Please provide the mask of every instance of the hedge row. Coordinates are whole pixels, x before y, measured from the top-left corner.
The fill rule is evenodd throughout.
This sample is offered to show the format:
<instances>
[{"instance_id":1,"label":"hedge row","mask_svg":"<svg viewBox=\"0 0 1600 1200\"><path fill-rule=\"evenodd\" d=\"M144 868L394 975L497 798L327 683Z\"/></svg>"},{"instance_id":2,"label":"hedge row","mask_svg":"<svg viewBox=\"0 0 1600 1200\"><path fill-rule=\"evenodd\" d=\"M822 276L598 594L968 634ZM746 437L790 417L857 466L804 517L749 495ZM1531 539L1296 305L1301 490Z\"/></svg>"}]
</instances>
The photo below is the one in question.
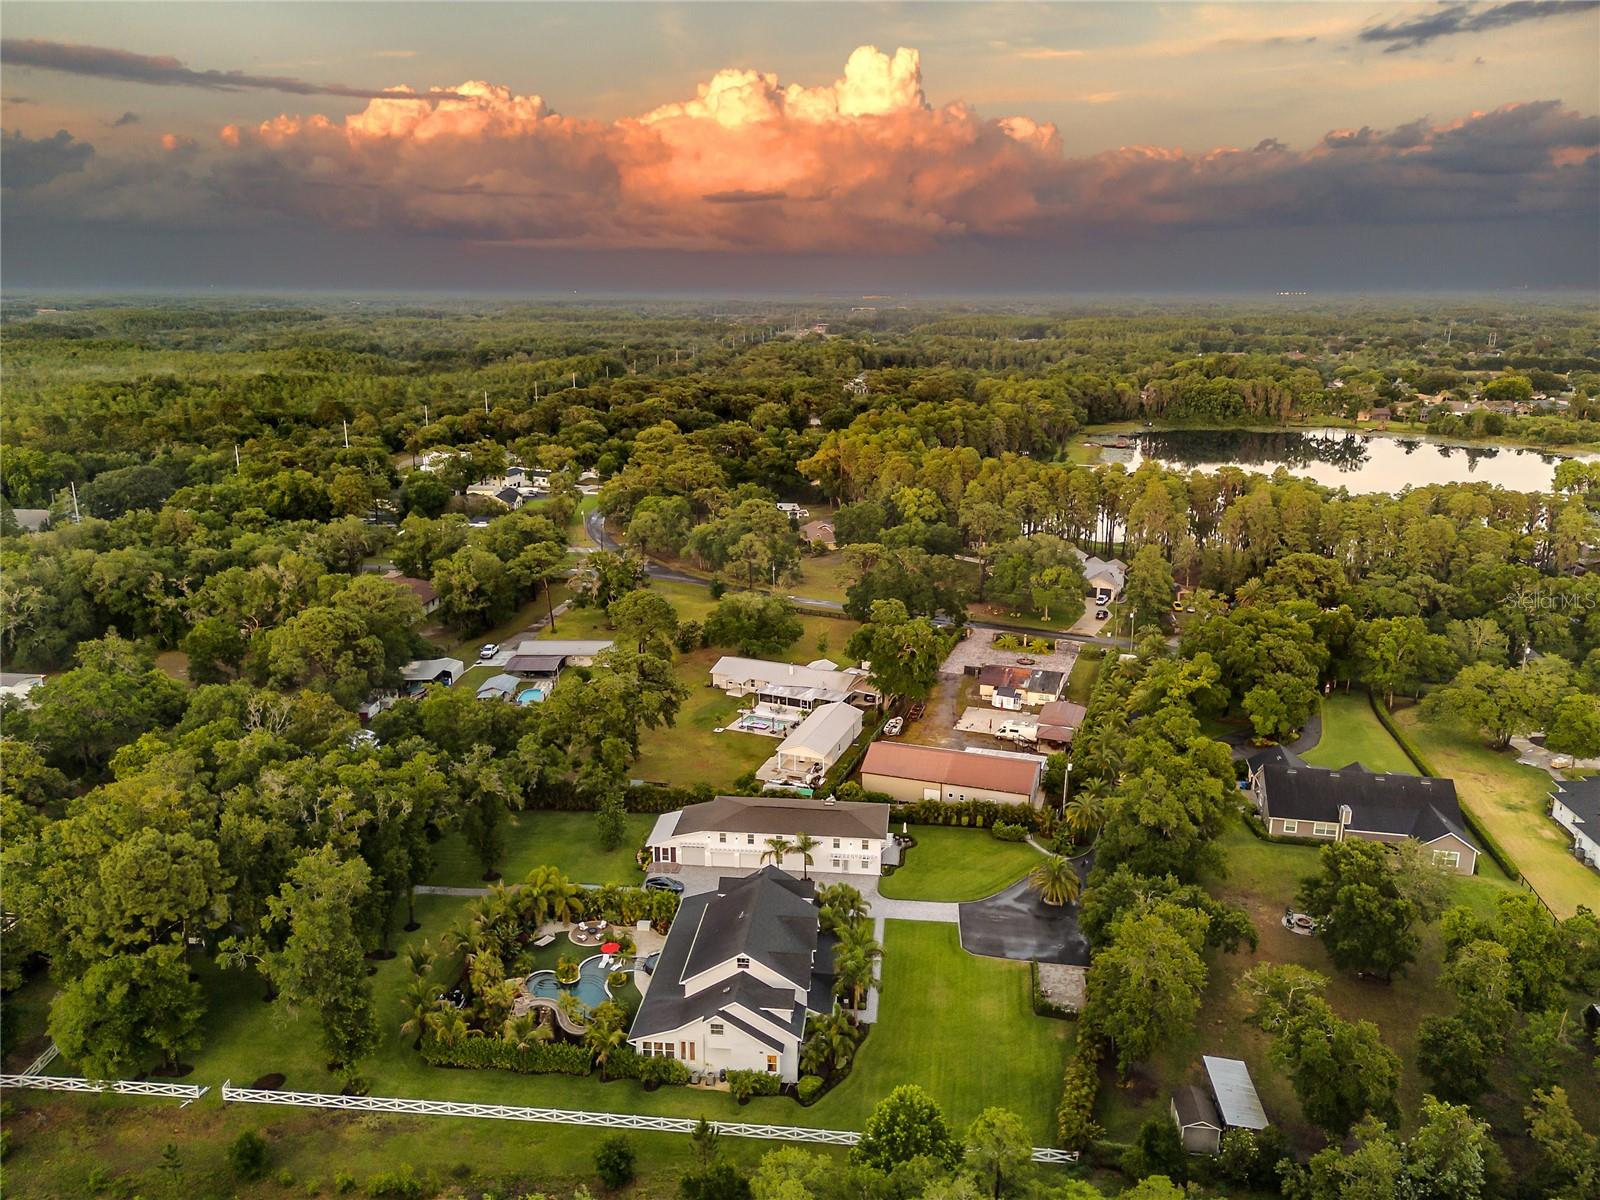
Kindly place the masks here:
<instances>
[{"instance_id":1,"label":"hedge row","mask_svg":"<svg viewBox=\"0 0 1600 1200\"><path fill-rule=\"evenodd\" d=\"M1368 695L1370 705L1378 719L1422 774L1429 777L1446 778L1436 771L1393 719L1385 706L1369 688ZM1524 877L1510 856L1492 835L1481 825L1470 811L1463 805L1460 810L1468 828L1479 841L1487 853L1513 881L1522 882Z\"/></svg>"},{"instance_id":2,"label":"hedge row","mask_svg":"<svg viewBox=\"0 0 1600 1200\"><path fill-rule=\"evenodd\" d=\"M998 824L1020 825L1032 832L1046 831L1049 819L1048 811L1024 805L975 800L952 802L925 800L909 803L892 803L891 820L919 824L961 826L985 828ZM891 800L886 794L865 793L867 799Z\"/></svg>"},{"instance_id":3,"label":"hedge row","mask_svg":"<svg viewBox=\"0 0 1600 1200\"><path fill-rule=\"evenodd\" d=\"M1058 1130L1062 1147L1081 1151L1093 1143L1101 1131L1092 1116L1097 1097L1099 1082L1099 1048L1097 1039L1081 1030L1076 1046L1065 1067L1062 1099L1057 1112Z\"/></svg>"},{"instance_id":4,"label":"hedge row","mask_svg":"<svg viewBox=\"0 0 1600 1200\"><path fill-rule=\"evenodd\" d=\"M515 1043L500 1038L470 1037L447 1046L433 1037L424 1039L421 1051L424 1061L433 1066L500 1069L526 1074L561 1074L586 1077L593 1070L593 1059L589 1049L581 1044L555 1041L531 1044L520 1049Z\"/></svg>"},{"instance_id":5,"label":"hedge row","mask_svg":"<svg viewBox=\"0 0 1600 1200\"><path fill-rule=\"evenodd\" d=\"M648 784L631 784L623 792L624 807L632 813L660 814L714 798L715 790L708 785L682 787ZM565 779L541 784L537 795L529 798L533 808L555 811L594 811L597 806L593 798L582 794Z\"/></svg>"},{"instance_id":6,"label":"hedge row","mask_svg":"<svg viewBox=\"0 0 1600 1200\"><path fill-rule=\"evenodd\" d=\"M726 1079L730 1093L736 1099L742 1101L754 1096L779 1094L782 1088L782 1082L778 1075L767 1072L748 1070L728 1070Z\"/></svg>"}]
</instances>

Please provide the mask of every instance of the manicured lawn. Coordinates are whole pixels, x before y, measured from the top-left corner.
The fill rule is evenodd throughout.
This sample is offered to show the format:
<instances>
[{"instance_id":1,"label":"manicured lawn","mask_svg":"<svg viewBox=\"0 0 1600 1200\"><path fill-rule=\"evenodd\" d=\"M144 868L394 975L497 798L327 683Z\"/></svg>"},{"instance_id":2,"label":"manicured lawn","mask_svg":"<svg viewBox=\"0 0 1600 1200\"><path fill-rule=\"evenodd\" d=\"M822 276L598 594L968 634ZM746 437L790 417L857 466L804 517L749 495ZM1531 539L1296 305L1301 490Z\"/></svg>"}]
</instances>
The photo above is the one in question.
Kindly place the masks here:
<instances>
[{"instance_id":1,"label":"manicured lawn","mask_svg":"<svg viewBox=\"0 0 1600 1200\"><path fill-rule=\"evenodd\" d=\"M863 1046L851 1077L809 1110L783 1098L763 1098L741 1108L724 1094L668 1087L649 1094L633 1082L427 1068L397 1031L394 1001L405 972L400 959L375 964L383 1043L366 1071L374 1094L447 1098L858 1129L878 1100L903 1081L928 1088L958 1131L988 1105L1003 1105L1021 1114L1036 1145L1053 1143L1053 1111L1074 1026L1032 1015L1027 966L965 955L953 926L888 922L881 1021ZM290 1108L222 1105L214 1093L184 1110L168 1103L19 1094L7 1098L21 1110L49 1114L40 1121L13 1116L6 1193L34 1198L87 1194L87 1171L97 1163L138 1181L130 1190L156 1194L173 1185L158 1168L163 1145L174 1141L182 1153L181 1192L259 1197L331 1192L335 1172L349 1172L359 1181L406 1163L442 1182L514 1196L536 1188L566 1195L593 1178L593 1151L601 1134L586 1128L457 1119L365 1116L347 1119ZM334 1091L338 1084L320 1065L313 1024L306 1014L286 1018L262 999L254 978L207 969L201 974L218 996L190 1082L248 1084L270 1070L287 1073L286 1087ZM680 1135L629 1133L638 1155L639 1182L622 1194L636 1200L666 1200L677 1195L677 1177L689 1164L690 1142ZM270 1141L270 1177L259 1184L236 1184L227 1172L226 1145L245 1129L260 1129ZM461 902L429 896L418 905L424 935L435 941ZM747 1170L776 1143L732 1138L723 1152ZM293 1177L288 1190L274 1178L280 1170Z\"/></svg>"},{"instance_id":2,"label":"manicured lawn","mask_svg":"<svg viewBox=\"0 0 1600 1200\"><path fill-rule=\"evenodd\" d=\"M1340 693L1324 697L1322 701L1322 734L1318 744L1302 756L1311 765L1329 768L1338 768L1358 761L1374 773L1418 774L1417 768L1376 717L1366 695L1360 692Z\"/></svg>"},{"instance_id":3,"label":"manicured lawn","mask_svg":"<svg viewBox=\"0 0 1600 1200\"><path fill-rule=\"evenodd\" d=\"M1088 703L1104 657L1102 649L1097 646L1085 646L1080 649L1072 668L1065 688L1064 699L1084 705Z\"/></svg>"},{"instance_id":4,"label":"manicured lawn","mask_svg":"<svg viewBox=\"0 0 1600 1200\"><path fill-rule=\"evenodd\" d=\"M783 589L787 594L844 602L850 578L843 551L834 551L826 554L802 559L800 568L801 578L798 582Z\"/></svg>"},{"instance_id":5,"label":"manicured lawn","mask_svg":"<svg viewBox=\"0 0 1600 1200\"><path fill-rule=\"evenodd\" d=\"M1428 1085L1414 1065L1418 1025L1428 1015L1453 1011L1454 1001L1437 985L1442 950L1436 927L1425 931L1417 961L1390 984L1362 980L1334 969L1318 939L1288 933L1279 922L1303 878L1315 871L1318 848L1264 842L1248 832L1241 822L1233 822L1220 840L1230 869L1227 878L1211 882L1211 891L1249 911L1261 938L1258 951L1209 955L1210 978L1197 1024L1136 1069L1127 1087L1108 1074L1096 1113L1110 1138L1130 1139L1144 1119L1165 1109L1173 1088L1199 1079L1199 1058L1203 1054L1242 1058L1248 1065L1270 1120L1281 1125L1304 1151L1320 1147L1323 1136L1303 1121L1289 1081L1268 1060L1269 1039L1245 1023L1246 1007L1235 992L1239 978L1252 966L1265 962L1296 963L1315 969L1331 980L1325 994L1335 1011L1348 1020L1371 1019L1404 1064L1399 1106L1410 1119ZM1488 915L1497 896L1513 885L1496 873L1456 880L1450 899ZM1512 1098L1510 1102L1491 1100L1490 1114L1508 1128L1519 1124L1523 1092L1512 1076L1514 1064L1505 1064L1507 1078L1498 1081ZM1570 1070L1569 1092L1581 1084L1582 1064ZM1600 1109L1600 1098L1591 1096L1583 1101L1592 1119Z\"/></svg>"},{"instance_id":6,"label":"manicured lawn","mask_svg":"<svg viewBox=\"0 0 1600 1200\"><path fill-rule=\"evenodd\" d=\"M913 832L918 842L908 853L904 865L880 881L881 894L896 899L962 902L987 897L1016 882L1041 861L1041 856L1030 844L999 841L987 830L934 826L917 826Z\"/></svg>"},{"instance_id":7,"label":"manicured lawn","mask_svg":"<svg viewBox=\"0 0 1600 1200\"><path fill-rule=\"evenodd\" d=\"M594 812L527 811L510 813L501 873L506 882L520 882L536 865L558 866L569 878L582 883L639 883L644 877L633 856L648 835L655 818L648 814L627 814L627 832L619 848L608 852L597 845ZM440 841L433 849L436 866L430 884L463 887L482 886L482 866L458 832Z\"/></svg>"},{"instance_id":8,"label":"manicured lawn","mask_svg":"<svg viewBox=\"0 0 1600 1200\"><path fill-rule=\"evenodd\" d=\"M1575 860L1568 851L1569 837L1546 813L1552 783L1546 772L1516 763L1514 752L1496 752L1471 735L1419 720L1415 707L1396 712L1396 722L1438 774L1453 778L1461 803L1499 843L1547 904L1561 916L1571 915L1580 904L1600 909L1600 878Z\"/></svg>"},{"instance_id":9,"label":"manicured lawn","mask_svg":"<svg viewBox=\"0 0 1600 1200\"><path fill-rule=\"evenodd\" d=\"M915 1082L927 1089L940 1104L954 1129L964 1128L983 1108L998 1104L1021 1115L1036 1145L1054 1145L1054 1110L1059 1100L1061 1076L1075 1026L1070 1022L1038 1017L1032 1012L1030 971L1026 963L974 957L962 950L955 925L889 920L886 931L880 1021L866 1041L850 1076L812 1109L822 1125L859 1128L874 1104L899 1083ZM785 1121L793 1119L775 1112L758 1119Z\"/></svg>"}]
</instances>

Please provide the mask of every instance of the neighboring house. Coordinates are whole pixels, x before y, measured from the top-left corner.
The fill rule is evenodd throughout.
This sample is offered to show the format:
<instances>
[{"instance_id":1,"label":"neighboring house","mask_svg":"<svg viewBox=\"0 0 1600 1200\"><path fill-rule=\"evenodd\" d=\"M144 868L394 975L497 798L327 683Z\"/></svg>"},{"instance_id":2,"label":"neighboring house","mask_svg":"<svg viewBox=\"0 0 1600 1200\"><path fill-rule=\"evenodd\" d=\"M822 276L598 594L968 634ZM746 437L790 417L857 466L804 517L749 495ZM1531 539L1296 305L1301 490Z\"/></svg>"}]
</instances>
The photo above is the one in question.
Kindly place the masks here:
<instances>
[{"instance_id":1,"label":"neighboring house","mask_svg":"<svg viewBox=\"0 0 1600 1200\"><path fill-rule=\"evenodd\" d=\"M1057 700L1065 684L1065 675L1061 672L998 664L988 664L978 671L979 695L997 708L1012 709L1044 705Z\"/></svg>"},{"instance_id":2,"label":"neighboring house","mask_svg":"<svg viewBox=\"0 0 1600 1200\"><path fill-rule=\"evenodd\" d=\"M1279 748L1250 760L1249 785L1255 804L1272 835L1341 841L1347 838L1395 843L1412 837L1432 848L1435 860L1464 876L1474 873L1479 848L1466 830L1452 780L1397 774L1374 774L1356 762L1335 770L1307 765L1290 751Z\"/></svg>"},{"instance_id":3,"label":"neighboring house","mask_svg":"<svg viewBox=\"0 0 1600 1200\"><path fill-rule=\"evenodd\" d=\"M800 532L803 539L812 544L823 546L830 550L836 548L834 524L830 521L818 519L807 523L802 526Z\"/></svg>"},{"instance_id":4,"label":"neighboring house","mask_svg":"<svg viewBox=\"0 0 1600 1200\"><path fill-rule=\"evenodd\" d=\"M1037 741L1066 747L1073 741L1076 731L1081 725L1086 714L1086 706L1073 702L1056 700L1044 705L1038 714L1036 736Z\"/></svg>"},{"instance_id":5,"label":"neighboring house","mask_svg":"<svg viewBox=\"0 0 1600 1200\"><path fill-rule=\"evenodd\" d=\"M428 686L437 683L449 687L464 674L465 666L461 660L448 657L413 661L402 667L402 677L405 682L407 695L417 695Z\"/></svg>"},{"instance_id":6,"label":"neighboring house","mask_svg":"<svg viewBox=\"0 0 1600 1200\"><path fill-rule=\"evenodd\" d=\"M777 511L793 520L803 521L810 517L809 510L799 504L787 502L778 502L776 505Z\"/></svg>"},{"instance_id":7,"label":"neighboring house","mask_svg":"<svg viewBox=\"0 0 1600 1200\"><path fill-rule=\"evenodd\" d=\"M0 699L10 698L15 699L25 706L30 704L30 692L45 682L45 675L39 674L0 672Z\"/></svg>"},{"instance_id":8,"label":"neighboring house","mask_svg":"<svg viewBox=\"0 0 1600 1200\"><path fill-rule=\"evenodd\" d=\"M541 686L542 691L530 694L532 700L541 701L566 668L591 666L600 655L614 646L611 640L524 639L512 648L503 669L521 682L531 682Z\"/></svg>"},{"instance_id":9,"label":"neighboring house","mask_svg":"<svg viewBox=\"0 0 1600 1200\"><path fill-rule=\"evenodd\" d=\"M756 777L768 786L806 789L819 786L825 774L850 747L861 733L863 726L862 710L844 702L834 702L812 709L802 722L787 735L774 756L756 770Z\"/></svg>"},{"instance_id":10,"label":"neighboring house","mask_svg":"<svg viewBox=\"0 0 1600 1200\"><path fill-rule=\"evenodd\" d=\"M378 692L369 697L359 705L356 710L358 717L363 725L383 711L393 706L398 699L397 694L391 691Z\"/></svg>"},{"instance_id":11,"label":"neighboring house","mask_svg":"<svg viewBox=\"0 0 1600 1200\"><path fill-rule=\"evenodd\" d=\"M821 934L814 886L770 865L747 877L721 879L717 891L686 897L681 904L628 1035L629 1042L642 1056L675 1058L695 1068L763 1071L791 1083L799 1077L799 1056L808 1012L832 1010L832 936Z\"/></svg>"},{"instance_id":12,"label":"neighboring house","mask_svg":"<svg viewBox=\"0 0 1600 1200\"><path fill-rule=\"evenodd\" d=\"M1045 758L1038 755L972 749L958 750L889 742L875 742L869 747L862 766L861 783L865 790L889 794L896 802L909 803L925 800L952 802L979 800L1001 803L1037 805Z\"/></svg>"},{"instance_id":13,"label":"neighboring house","mask_svg":"<svg viewBox=\"0 0 1600 1200\"><path fill-rule=\"evenodd\" d=\"M880 693L869 681L865 670L853 669L844 671L816 665L806 666L725 655L712 666L711 675L712 684L732 696L755 696L758 705L774 709L806 712L823 704L843 702L863 707L877 707L881 701Z\"/></svg>"},{"instance_id":14,"label":"neighboring house","mask_svg":"<svg viewBox=\"0 0 1600 1200\"><path fill-rule=\"evenodd\" d=\"M1569 780L1557 783L1552 795L1551 816L1573 837L1573 854L1593 867L1600 868L1600 778L1588 778L1581 780Z\"/></svg>"},{"instance_id":15,"label":"neighboring house","mask_svg":"<svg viewBox=\"0 0 1600 1200\"><path fill-rule=\"evenodd\" d=\"M760 869L765 854L770 861L766 840L777 835L793 841L801 834L809 834L822 844L813 852L812 870L831 873L879 875L888 834L889 806L885 804L761 797L719 796L712 800L659 816L646 843L652 862L751 870ZM786 856L785 867L803 866L800 856L792 853Z\"/></svg>"},{"instance_id":16,"label":"neighboring house","mask_svg":"<svg viewBox=\"0 0 1600 1200\"><path fill-rule=\"evenodd\" d=\"M1223 1127L1215 1105L1208 1094L1196 1085L1187 1084L1172 1094L1170 1107L1173 1119L1179 1130L1185 1150L1191 1154L1215 1154L1219 1152Z\"/></svg>"},{"instance_id":17,"label":"neighboring house","mask_svg":"<svg viewBox=\"0 0 1600 1200\"><path fill-rule=\"evenodd\" d=\"M25 532L38 532L48 528L50 521L50 510L46 508L13 508L11 512L19 528Z\"/></svg>"},{"instance_id":18,"label":"neighboring house","mask_svg":"<svg viewBox=\"0 0 1600 1200\"><path fill-rule=\"evenodd\" d=\"M515 697L519 688L524 687L524 681L515 675L506 673L500 673L492 676L479 686L476 692L476 698L480 700L495 699L509 700Z\"/></svg>"},{"instance_id":19,"label":"neighboring house","mask_svg":"<svg viewBox=\"0 0 1600 1200\"><path fill-rule=\"evenodd\" d=\"M1098 604L1108 604L1120 598L1126 585L1127 564L1119 559L1104 560L1087 554L1074 547L1072 552L1079 558L1085 578Z\"/></svg>"},{"instance_id":20,"label":"neighboring house","mask_svg":"<svg viewBox=\"0 0 1600 1200\"><path fill-rule=\"evenodd\" d=\"M384 573L382 577L407 589L415 595L422 607L422 611L425 616L433 614L440 607L441 599L431 582L418 578L406 576L397 570L393 570Z\"/></svg>"}]
</instances>

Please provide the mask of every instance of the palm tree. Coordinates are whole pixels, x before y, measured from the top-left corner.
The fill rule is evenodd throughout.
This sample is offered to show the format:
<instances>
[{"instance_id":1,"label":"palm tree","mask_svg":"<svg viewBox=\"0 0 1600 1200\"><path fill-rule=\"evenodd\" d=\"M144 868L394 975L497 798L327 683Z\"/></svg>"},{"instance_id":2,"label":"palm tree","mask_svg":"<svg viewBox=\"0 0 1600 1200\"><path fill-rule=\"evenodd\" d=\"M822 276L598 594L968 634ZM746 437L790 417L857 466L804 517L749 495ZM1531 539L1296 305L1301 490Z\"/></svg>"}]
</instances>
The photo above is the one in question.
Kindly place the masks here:
<instances>
[{"instance_id":1,"label":"palm tree","mask_svg":"<svg viewBox=\"0 0 1600 1200\"><path fill-rule=\"evenodd\" d=\"M830 930L864 921L869 914L870 906L858 890L849 884L836 884L819 889L817 899L821 909L821 919L824 928Z\"/></svg>"},{"instance_id":2,"label":"palm tree","mask_svg":"<svg viewBox=\"0 0 1600 1200\"><path fill-rule=\"evenodd\" d=\"M399 1029L403 1036L414 1036L413 1051L420 1050L423 1036L429 1030L429 1017L438 1010L437 992L425 974L418 973L413 975L403 994L403 1001L406 1017Z\"/></svg>"},{"instance_id":3,"label":"palm tree","mask_svg":"<svg viewBox=\"0 0 1600 1200\"><path fill-rule=\"evenodd\" d=\"M861 947L847 947L842 941L835 956L836 989L838 994L848 997L852 1007L859 1009L873 981L874 958Z\"/></svg>"},{"instance_id":4,"label":"palm tree","mask_svg":"<svg viewBox=\"0 0 1600 1200\"><path fill-rule=\"evenodd\" d=\"M1097 833L1104 823L1107 815L1108 800L1104 783L1096 782L1078 793L1068 802L1065 812L1065 820L1068 828L1076 838L1085 838Z\"/></svg>"},{"instance_id":5,"label":"palm tree","mask_svg":"<svg viewBox=\"0 0 1600 1200\"><path fill-rule=\"evenodd\" d=\"M526 1051L535 1044L551 1040L553 1035L551 1029L530 1011L507 1019L503 1027L503 1035L505 1040L510 1043L519 1051Z\"/></svg>"},{"instance_id":6,"label":"palm tree","mask_svg":"<svg viewBox=\"0 0 1600 1200\"><path fill-rule=\"evenodd\" d=\"M1076 869L1071 860L1061 855L1050 855L1029 874L1029 887L1038 893L1046 905L1061 906L1077 901L1080 890L1080 880Z\"/></svg>"},{"instance_id":7,"label":"palm tree","mask_svg":"<svg viewBox=\"0 0 1600 1200\"><path fill-rule=\"evenodd\" d=\"M442 1008L434 1011L427 1018L429 1030L438 1043L446 1047L453 1047L479 1032L468 1026L462 1014L458 1010Z\"/></svg>"},{"instance_id":8,"label":"palm tree","mask_svg":"<svg viewBox=\"0 0 1600 1200\"><path fill-rule=\"evenodd\" d=\"M760 861L764 863L770 859L773 863L781 868L786 857L793 847L787 839L779 835L767 839L765 843L767 849L760 855Z\"/></svg>"},{"instance_id":9,"label":"palm tree","mask_svg":"<svg viewBox=\"0 0 1600 1200\"><path fill-rule=\"evenodd\" d=\"M814 862L813 851L821 847L821 840L803 832L795 840L792 847L794 851L802 857L803 867L803 878L809 879L809 868Z\"/></svg>"},{"instance_id":10,"label":"palm tree","mask_svg":"<svg viewBox=\"0 0 1600 1200\"><path fill-rule=\"evenodd\" d=\"M526 878L525 889L534 893L536 897L534 914L538 919L534 922L536 926L546 920L565 922L572 920L576 912L581 889L556 868L548 866L541 866L533 869Z\"/></svg>"},{"instance_id":11,"label":"palm tree","mask_svg":"<svg viewBox=\"0 0 1600 1200\"><path fill-rule=\"evenodd\" d=\"M425 976L430 973L436 959L436 955L430 941L426 940L419 946L408 942L404 952L407 968L413 976Z\"/></svg>"},{"instance_id":12,"label":"palm tree","mask_svg":"<svg viewBox=\"0 0 1600 1200\"><path fill-rule=\"evenodd\" d=\"M600 1066L602 1081L607 1078L606 1067L613 1053L626 1043L626 1032L623 1026L623 1012L614 1001L605 1001L592 1012L585 1040L594 1055L595 1062Z\"/></svg>"}]
</instances>

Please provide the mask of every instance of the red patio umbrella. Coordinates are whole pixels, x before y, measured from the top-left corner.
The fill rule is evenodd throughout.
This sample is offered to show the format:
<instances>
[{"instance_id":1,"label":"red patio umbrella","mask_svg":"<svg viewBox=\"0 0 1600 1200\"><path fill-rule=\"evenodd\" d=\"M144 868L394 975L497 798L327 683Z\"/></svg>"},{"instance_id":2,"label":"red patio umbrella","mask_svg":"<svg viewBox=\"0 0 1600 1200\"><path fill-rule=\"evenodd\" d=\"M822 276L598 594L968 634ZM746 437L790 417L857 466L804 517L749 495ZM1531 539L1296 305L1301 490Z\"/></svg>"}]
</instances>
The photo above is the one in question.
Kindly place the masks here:
<instances>
[{"instance_id":1,"label":"red patio umbrella","mask_svg":"<svg viewBox=\"0 0 1600 1200\"><path fill-rule=\"evenodd\" d=\"M620 943L614 941L610 941L601 946L602 952L606 954L617 954L620 950Z\"/></svg>"}]
</instances>

